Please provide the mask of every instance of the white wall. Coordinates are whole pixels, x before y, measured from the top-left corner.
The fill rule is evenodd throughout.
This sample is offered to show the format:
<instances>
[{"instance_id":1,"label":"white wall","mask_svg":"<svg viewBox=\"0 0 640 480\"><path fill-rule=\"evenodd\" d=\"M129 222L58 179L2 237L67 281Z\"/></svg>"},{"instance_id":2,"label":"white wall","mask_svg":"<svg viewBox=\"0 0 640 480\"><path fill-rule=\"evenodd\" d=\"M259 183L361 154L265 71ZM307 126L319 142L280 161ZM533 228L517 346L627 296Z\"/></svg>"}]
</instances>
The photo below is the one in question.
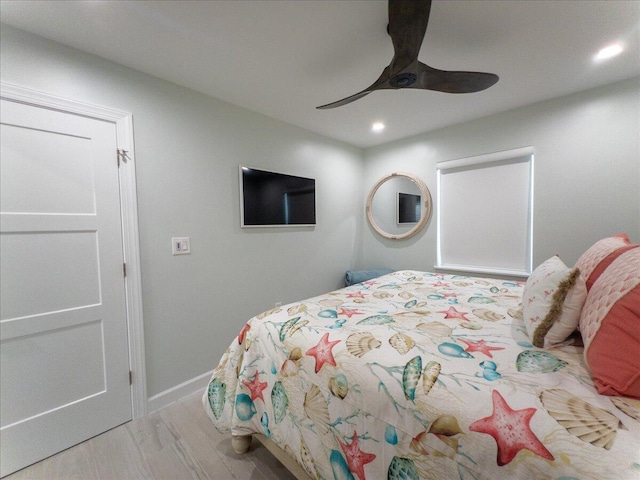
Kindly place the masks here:
<instances>
[{"instance_id":1,"label":"white wall","mask_svg":"<svg viewBox=\"0 0 640 480\"><path fill-rule=\"evenodd\" d=\"M2 81L81 101L133 112L141 252L148 395L152 397L213 369L233 337L250 317L272 307L276 301L290 302L341 287L346 269L357 268L365 206L360 182L363 170L361 150L231 105L85 53L56 44L2 24L0 76ZM316 228L241 229L239 217L238 164L260 167L317 178L317 224ZM190 235L192 255L172 257L170 238Z\"/></svg>"},{"instance_id":2,"label":"white wall","mask_svg":"<svg viewBox=\"0 0 640 480\"><path fill-rule=\"evenodd\" d=\"M466 157L531 145L535 148L534 225L534 267L556 253L570 266L595 241L615 233L627 232L635 243L640 243L640 78L629 80L557 99L536 104L420 135L365 151L364 197L380 177L394 171L409 171L423 179L432 193L435 213L436 162ZM379 265L396 269L411 268L432 271L436 261L436 226L435 214L425 230L410 240L398 242L381 238L365 222L363 240L365 265Z\"/></svg>"}]
</instances>

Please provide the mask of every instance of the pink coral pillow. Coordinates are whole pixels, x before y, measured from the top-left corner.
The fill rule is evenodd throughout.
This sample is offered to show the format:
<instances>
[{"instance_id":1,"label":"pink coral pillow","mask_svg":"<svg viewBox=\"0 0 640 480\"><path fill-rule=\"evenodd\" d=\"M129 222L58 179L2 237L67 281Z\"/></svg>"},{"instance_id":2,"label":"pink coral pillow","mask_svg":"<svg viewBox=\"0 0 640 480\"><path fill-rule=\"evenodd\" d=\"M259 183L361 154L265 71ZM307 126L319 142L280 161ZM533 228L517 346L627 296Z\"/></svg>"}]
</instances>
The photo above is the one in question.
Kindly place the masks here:
<instances>
[{"instance_id":1,"label":"pink coral pillow","mask_svg":"<svg viewBox=\"0 0 640 480\"><path fill-rule=\"evenodd\" d=\"M619 255L594 283L585 303L580 318L580 328L585 346L585 358L591 372L594 383L600 394L608 395L622 395L640 398L640 248L633 248Z\"/></svg>"},{"instance_id":2,"label":"pink coral pillow","mask_svg":"<svg viewBox=\"0 0 640 480\"><path fill-rule=\"evenodd\" d=\"M582 275L585 280L587 291L590 290L597 279L616 258L626 251L632 248L640 247L640 245L635 245L631 244L627 234L621 233L601 240L592 245L587 251L583 253L576 263L575 267L579 268Z\"/></svg>"}]
</instances>

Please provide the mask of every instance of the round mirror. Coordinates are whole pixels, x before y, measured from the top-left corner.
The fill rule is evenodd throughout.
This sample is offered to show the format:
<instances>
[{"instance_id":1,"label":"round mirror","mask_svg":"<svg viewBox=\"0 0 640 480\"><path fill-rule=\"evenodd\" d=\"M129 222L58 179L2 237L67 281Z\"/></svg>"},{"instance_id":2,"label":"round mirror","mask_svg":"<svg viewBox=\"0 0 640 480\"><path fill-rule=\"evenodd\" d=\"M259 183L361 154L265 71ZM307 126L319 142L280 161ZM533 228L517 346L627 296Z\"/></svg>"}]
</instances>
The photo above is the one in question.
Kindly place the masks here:
<instances>
[{"instance_id":1,"label":"round mirror","mask_svg":"<svg viewBox=\"0 0 640 480\"><path fill-rule=\"evenodd\" d=\"M397 240L410 238L419 232L426 224L431 214L432 205L430 193L426 185L419 178L407 173L396 172L381 178L371 190L367 199L366 210L368 221L377 233L386 238Z\"/></svg>"}]
</instances>

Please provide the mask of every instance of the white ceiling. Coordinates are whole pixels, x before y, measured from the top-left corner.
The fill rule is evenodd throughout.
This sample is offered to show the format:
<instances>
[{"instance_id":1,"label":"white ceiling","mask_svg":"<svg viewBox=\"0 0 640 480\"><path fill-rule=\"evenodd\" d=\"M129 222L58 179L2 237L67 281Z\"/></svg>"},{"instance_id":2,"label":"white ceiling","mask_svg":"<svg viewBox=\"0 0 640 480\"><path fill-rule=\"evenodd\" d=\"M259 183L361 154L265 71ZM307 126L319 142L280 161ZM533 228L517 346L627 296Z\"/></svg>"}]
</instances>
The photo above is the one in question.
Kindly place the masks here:
<instances>
[{"instance_id":1,"label":"white ceiling","mask_svg":"<svg viewBox=\"0 0 640 480\"><path fill-rule=\"evenodd\" d=\"M0 1L0 21L263 114L360 147L368 147L529 104L640 75L640 0L500 0L434 1L420 60L437 69L481 71L499 74L500 82L484 92L456 95L420 90L388 90L375 92L351 104L331 110L318 110L314 107L338 100L364 89L375 81L394 55L387 29L387 1L356 0L274 1L269 0L199 1ZM592 57L600 48L615 41L625 44L625 53L606 62L593 62ZM384 121L388 127L380 134L371 134L370 127L373 121Z\"/></svg>"}]
</instances>

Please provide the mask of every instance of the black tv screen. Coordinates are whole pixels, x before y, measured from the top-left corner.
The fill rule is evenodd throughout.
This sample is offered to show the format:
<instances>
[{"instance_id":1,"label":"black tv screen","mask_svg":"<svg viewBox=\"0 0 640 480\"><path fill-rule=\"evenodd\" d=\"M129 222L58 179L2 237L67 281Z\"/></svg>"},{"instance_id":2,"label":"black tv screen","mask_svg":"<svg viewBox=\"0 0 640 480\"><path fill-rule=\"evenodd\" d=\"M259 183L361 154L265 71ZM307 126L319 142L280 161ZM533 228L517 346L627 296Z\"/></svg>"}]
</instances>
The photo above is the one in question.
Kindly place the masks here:
<instances>
[{"instance_id":1,"label":"black tv screen","mask_svg":"<svg viewBox=\"0 0 640 480\"><path fill-rule=\"evenodd\" d=\"M397 224L416 223L420 220L421 214L421 196L419 195L398 192Z\"/></svg>"},{"instance_id":2,"label":"black tv screen","mask_svg":"<svg viewBox=\"0 0 640 480\"><path fill-rule=\"evenodd\" d=\"M304 226L316 224L315 203L315 179L306 178L240 166L241 227L272 226Z\"/></svg>"}]
</instances>

